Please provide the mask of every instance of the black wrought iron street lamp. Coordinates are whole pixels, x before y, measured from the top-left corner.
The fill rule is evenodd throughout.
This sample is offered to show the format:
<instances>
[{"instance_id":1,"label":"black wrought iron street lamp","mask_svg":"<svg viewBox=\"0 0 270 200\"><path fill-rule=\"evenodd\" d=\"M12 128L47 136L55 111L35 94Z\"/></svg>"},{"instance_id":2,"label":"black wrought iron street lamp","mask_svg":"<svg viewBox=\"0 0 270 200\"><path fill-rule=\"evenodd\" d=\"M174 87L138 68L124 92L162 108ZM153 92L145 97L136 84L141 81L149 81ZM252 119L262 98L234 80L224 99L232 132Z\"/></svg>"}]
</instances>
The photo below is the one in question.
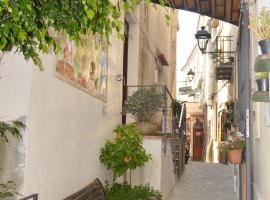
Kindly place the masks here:
<instances>
[{"instance_id":1,"label":"black wrought iron street lamp","mask_svg":"<svg viewBox=\"0 0 270 200\"><path fill-rule=\"evenodd\" d=\"M193 69L190 69L187 74L187 78L190 82L194 79L195 73L191 70Z\"/></svg>"},{"instance_id":2,"label":"black wrought iron street lamp","mask_svg":"<svg viewBox=\"0 0 270 200\"><path fill-rule=\"evenodd\" d=\"M206 31L204 26L203 25L201 28L201 30L200 30L195 34L195 38L197 39L198 46L202 53L204 53L207 47L207 45L210 38L211 40L211 35L207 30Z\"/></svg>"}]
</instances>

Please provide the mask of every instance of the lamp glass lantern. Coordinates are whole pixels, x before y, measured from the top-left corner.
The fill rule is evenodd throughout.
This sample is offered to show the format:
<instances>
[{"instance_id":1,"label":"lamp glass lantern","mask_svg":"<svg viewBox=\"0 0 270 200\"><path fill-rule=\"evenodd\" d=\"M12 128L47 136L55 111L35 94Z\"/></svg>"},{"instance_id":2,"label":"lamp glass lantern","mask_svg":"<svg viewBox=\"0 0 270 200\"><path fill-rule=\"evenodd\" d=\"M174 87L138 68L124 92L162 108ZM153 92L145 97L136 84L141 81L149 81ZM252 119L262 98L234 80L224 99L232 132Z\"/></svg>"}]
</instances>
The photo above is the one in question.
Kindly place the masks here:
<instances>
[{"instance_id":1,"label":"lamp glass lantern","mask_svg":"<svg viewBox=\"0 0 270 200\"><path fill-rule=\"evenodd\" d=\"M198 46L202 53L204 53L207 47L207 45L210 38L211 40L211 34L206 30L204 29L207 28L203 26L202 25L201 30L198 31L195 35L196 41L197 39Z\"/></svg>"},{"instance_id":2,"label":"lamp glass lantern","mask_svg":"<svg viewBox=\"0 0 270 200\"><path fill-rule=\"evenodd\" d=\"M187 74L187 77L190 82L194 79L195 74L192 70L191 68Z\"/></svg>"}]
</instances>

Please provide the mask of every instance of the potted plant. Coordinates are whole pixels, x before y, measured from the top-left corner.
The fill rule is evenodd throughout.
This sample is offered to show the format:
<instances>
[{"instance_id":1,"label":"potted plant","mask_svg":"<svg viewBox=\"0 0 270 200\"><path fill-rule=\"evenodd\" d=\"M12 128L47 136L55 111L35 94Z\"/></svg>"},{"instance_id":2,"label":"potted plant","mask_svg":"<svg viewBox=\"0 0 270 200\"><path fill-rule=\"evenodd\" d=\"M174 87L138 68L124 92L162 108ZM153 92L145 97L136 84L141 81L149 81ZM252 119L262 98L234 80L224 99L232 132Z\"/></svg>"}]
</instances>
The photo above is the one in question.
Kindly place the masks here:
<instances>
[{"instance_id":1,"label":"potted plant","mask_svg":"<svg viewBox=\"0 0 270 200\"><path fill-rule=\"evenodd\" d=\"M124 104L123 109L123 114L130 114L136 119L137 123L143 134L156 134L156 133L158 129L158 125L154 123L153 122L153 116L162 106L164 101L163 100L163 96L156 88L152 87L150 88L141 88L136 91L130 96L127 99Z\"/></svg>"},{"instance_id":2,"label":"potted plant","mask_svg":"<svg viewBox=\"0 0 270 200\"><path fill-rule=\"evenodd\" d=\"M256 77L257 88L258 86L258 91L262 91L265 92L269 91L269 73L267 72L257 72L256 75L257 79Z\"/></svg>"},{"instance_id":3,"label":"potted plant","mask_svg":"<svg viewBox=\"0 0 270 200\"><path fill-rule=\"evenodd\" d=\"M225 106L227 107L223 110L223 115L222 128L224 131L231 130L231 128L234 123L234 103L231 99L231 101L226 102Z\"/></svg>"},{"instance_id":4,"label":"potted plant","mask_svg":"<svg viewBox=\"0 0 270 200\"><path fill-rule=\"evenodd\" d=\"M242 161L242 156L243 150L245 147L245 139L243 135L239 132L232 132L227 138L221 145L222 145L222 150L226 152L228 157L228 160L233 164L240 164Z\"/></svg>"},{"instance_id":5,"label":"potted plant","mask_svg":"<svg viewBox=\"0 0 270 200\"><path fill-rule=\"evenodd\" d=\"M177 101L174 101L172 106L173 110L173 116L176 121L176 127L178 127L181 113L182 105L180 101L176 100Z\"/></svg>"},{"instance_id":6,"label":"potted plant","mask_svg":"<svg viewBox=\"0 0 270 200\"><path fill-rule=\"evenodd\" d=\"M250 16L250 20L249 29L254 35L256 38L261 49L262 54L265 54L270 53L270 11L264 7L265 8L262 8L258 16L254 15Z\"/></svg>"},{"instance_id":7,"label":"potted plant","mask_svg":"<svg viewBox=\"0 0 270 200\"><path fill-rule=\"evenodd\" d=\"M145 163L151 160L151 155L146 153L146 151L143 146L143 142L142 135L140 130L136 124L130 124L126 125L120 125L116 127L113 131L115 133L115 137L112 141L108 139L105 144L101 149L100 162L113 172L114 180L118 177L124 176L124 182L126 182L126 174L128 170L132 170L138 167L142 167Z\"/></svg>"}]
</instances>

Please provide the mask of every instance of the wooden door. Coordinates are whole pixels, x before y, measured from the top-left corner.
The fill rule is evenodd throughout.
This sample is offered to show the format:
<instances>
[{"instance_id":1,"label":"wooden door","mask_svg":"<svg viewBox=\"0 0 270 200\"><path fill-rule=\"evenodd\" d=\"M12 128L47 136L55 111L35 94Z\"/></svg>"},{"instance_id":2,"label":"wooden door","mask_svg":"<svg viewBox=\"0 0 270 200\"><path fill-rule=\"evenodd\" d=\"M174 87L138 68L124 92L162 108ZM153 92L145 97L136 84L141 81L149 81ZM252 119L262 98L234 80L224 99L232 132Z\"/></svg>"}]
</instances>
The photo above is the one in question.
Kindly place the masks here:
<instances>
[{"instance_id":1,"label":"wooden door","mask_svg":"<svg viewBox=\"0 0 270 200\"><path fill-rule=\"evenodd\" d=\"M204 143L204 134L202 130L194 130L193 133L193 160L197 160L198 161L202 160L203 149Z\"/></svg>"}]
</instances>

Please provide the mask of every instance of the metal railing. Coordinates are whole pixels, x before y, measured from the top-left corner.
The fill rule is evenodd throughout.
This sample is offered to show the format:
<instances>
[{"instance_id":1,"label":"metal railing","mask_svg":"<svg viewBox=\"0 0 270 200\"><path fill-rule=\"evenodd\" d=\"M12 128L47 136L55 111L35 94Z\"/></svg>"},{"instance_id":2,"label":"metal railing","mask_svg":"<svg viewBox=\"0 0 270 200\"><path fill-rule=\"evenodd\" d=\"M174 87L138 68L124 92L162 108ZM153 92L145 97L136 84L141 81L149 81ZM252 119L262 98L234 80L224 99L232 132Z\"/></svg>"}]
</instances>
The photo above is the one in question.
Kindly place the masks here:
<instances>
[{"instance_id":1,"label":"metal railing","mask_svg":"<svg viewBox=\"0 0 270 200\"><path fill-rule=\"evenodd\" d=\"M153 87L157 89L162 95L164 99L163 105L155 112L161 112L162 116L160 130L156 133L160 133L162 137L162 150L165 155L167 152L167 146L169 141L171 146L172 151L174 166L174 172L178 178L184 169L185 161L185 147L186 139L185 135L186 131L186 116L185 112L186 108L184 104L182 104L181 117L179 124L179 126L175 125L177 120L173 114L173 106L175 101L176 101L166 85L124 85L125 90L126 89L125 93L127 94L127 98L140 88L149 88Z\"/></svg>"},{"instance_id":2,"label":"metal railing","mask_svg":"<svg viewBox=\"0 0 270 200\"><path fill-rule=\"evenodd\" d=\"M158 130L158 134L159 132L162 136L163 152L166 153L167 143L168 134L172 132L172 118L170 117L172 114L172 104L174 101L174 99L172 95L166 85L124 85L124 87L126 90L127 97L131 96L133 93L139 89L144 88L144 89L151 88L155 88L163 97L164 101L162 107L161 107L155 112L158 113L158 112L162 113L162 119L160 119L160 130Z\"/></svg>"}]
</instances>

